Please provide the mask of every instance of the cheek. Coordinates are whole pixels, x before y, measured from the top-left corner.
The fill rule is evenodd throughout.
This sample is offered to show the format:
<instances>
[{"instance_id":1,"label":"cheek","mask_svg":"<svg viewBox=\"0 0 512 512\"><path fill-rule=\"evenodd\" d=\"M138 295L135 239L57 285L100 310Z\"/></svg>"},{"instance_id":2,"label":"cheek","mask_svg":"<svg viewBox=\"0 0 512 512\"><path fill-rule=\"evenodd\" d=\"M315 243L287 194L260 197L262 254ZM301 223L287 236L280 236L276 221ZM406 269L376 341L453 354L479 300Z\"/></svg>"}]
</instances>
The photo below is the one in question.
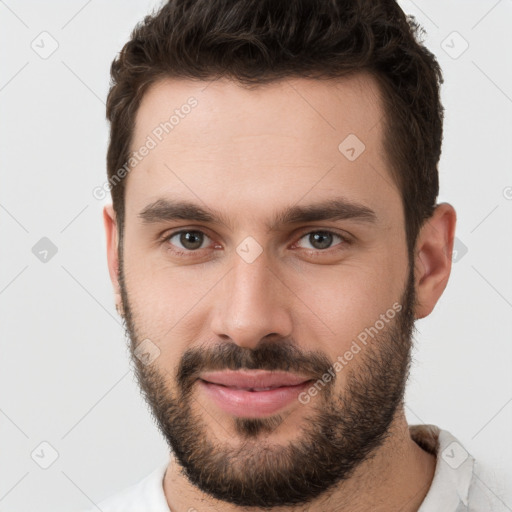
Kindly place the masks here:
<instances>
[{"instance_id":1,"label":"cheek","mask_svg":"<svg viewBox=\"0 0 512 512\"><path fill-rule=\"evenodd\" d=\"M300 275L289 276L290 287L302 301L294 302L297 308L289 313L293 316L298 340L310 341L307 348L322 350L333 360L347 351L357 337L366 329L374 325L402 297L405 275L405 270L400 271L393 257L388 259L380 257L378 265L374 262L343 264L338 266L310 268L310 270Z\"/></svg>"},{"instance_id":2,"label":"cheek","mask_svg":"<svg viewBox=\"0 0 512 512\"><path fill-rule=\"evenodd\" d=\"M162 258L150 258L136 250L130 251L126 250L124 261L125 285L138 340L148 338L157 343L163 353L170 356L174 353L183 352L199 336L198 329L204 328L204 324L198 316L204 308L204 300L221 276L217 272L200 265L181 267L172 266Z\"/></svg>"}]
</instances>

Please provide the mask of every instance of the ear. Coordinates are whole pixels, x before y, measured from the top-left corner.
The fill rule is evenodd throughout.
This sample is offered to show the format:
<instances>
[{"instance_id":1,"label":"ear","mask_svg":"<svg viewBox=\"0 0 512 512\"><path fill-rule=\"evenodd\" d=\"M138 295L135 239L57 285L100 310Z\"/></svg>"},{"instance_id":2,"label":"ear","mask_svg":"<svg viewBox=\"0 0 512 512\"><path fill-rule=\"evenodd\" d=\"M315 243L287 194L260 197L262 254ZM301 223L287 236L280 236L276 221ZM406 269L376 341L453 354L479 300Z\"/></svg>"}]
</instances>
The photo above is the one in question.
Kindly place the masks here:
<instances>
[{"instance_id":1,"label":"ear","mask_svg":"<svg viewBox=\"0 0 512 512\"><path fill-rule=\"evenodd\" d=\"M417 306L415 310L415 319L421 319L430 314L445 289L450 275L456 222L456 211L448 202L437 205L432 216L426 220L419 232L415 250L415 279L417 302Z\"/></svg>"},{"instance_id":2,"label":"ear","mask_svg":"<svg viewBox=\"0 0 512 512\"><path fill-rule=\"evenodd\" d=\"M119 238L115 212L112 204L106 204L103 209L103 220L106 237L108 268L110 277L114 291L115 297L116 308L123 317L120 288L118 279L119 271L119 263L118 244Z\"/></svg>"}]
</instances>

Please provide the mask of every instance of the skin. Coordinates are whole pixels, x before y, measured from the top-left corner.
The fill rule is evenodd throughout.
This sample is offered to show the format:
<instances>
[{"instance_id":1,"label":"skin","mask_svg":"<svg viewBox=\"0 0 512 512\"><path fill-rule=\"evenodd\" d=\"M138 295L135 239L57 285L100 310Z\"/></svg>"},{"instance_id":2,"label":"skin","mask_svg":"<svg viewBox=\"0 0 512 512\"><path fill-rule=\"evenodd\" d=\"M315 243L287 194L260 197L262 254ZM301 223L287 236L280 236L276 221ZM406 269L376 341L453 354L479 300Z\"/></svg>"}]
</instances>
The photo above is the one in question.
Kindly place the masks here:
<instances>
[{"instance_id":1,"label":"skin","mask_svg":"<svg viewBox=\"0 0 512 512\"><path fill-rule=\"evenodd\" d=\"M176 371L187 348L212 347L215 342L231 342L242 348L254 351L265 336L292 339L303 354L316 351L332 361L349 349L353 340L403 297L409 273L401 195L391 176L382 144L382 109L377 83L365 73L337 80L290 79L249 91L225 79L209 83L172 79L160 80L147 91L138 110L132 149L141 147L154 128L193 95L199 104L127 175L123 248L124 300L119 279L120 262L118 225L111 204L104 208L108 266L118 305L125 310L129 302L132 340L150 339L161 351L151 367L162 377L169 395L178 396ZM421 449L410 437L402 403L397 408L385 440L342 481L306 505L275 507L271 510L416 511L421 504L433 478L436 458ZM450 274L456 215L452 206L442 202L420 231L414 255L415 320L429 315L445 288ZM277 212L295 204L303 205L340 196L371 208L377 216L373 224L350 219L284 225L271 232L267 226ZM164 480L164 489L171 511L240 511L248 508L218 500L189 482L172 455ZM198 390L192 387L191 413L201 420L206 437L216 446L239 448L244 439L232 416L221 411ZM222 212L229 224L178 220L147 224L138 215L149 204L164 197L185 200ZM275 448L301 440L301 427L307 426L326 403L321 393L307 405L294 401L276 427L254 439ZM200 249L187 258L172 251L186 251L177 237L163 242L161 237L179 229L200 230L208 235ZM350 375L357 376L367 359L363 355L353 358L331 386L333 396L344 396ZM353 243L347 245L335 237L330 248L322 250L312 247L308 233L326 230L349 236ZM367 146L357 159L349 162L337 147L352 132ZM236 251L236 247L250 235L264 250L250 265ZM379 349L369 344L366 353Z\"/></svg>"}]
</instances>

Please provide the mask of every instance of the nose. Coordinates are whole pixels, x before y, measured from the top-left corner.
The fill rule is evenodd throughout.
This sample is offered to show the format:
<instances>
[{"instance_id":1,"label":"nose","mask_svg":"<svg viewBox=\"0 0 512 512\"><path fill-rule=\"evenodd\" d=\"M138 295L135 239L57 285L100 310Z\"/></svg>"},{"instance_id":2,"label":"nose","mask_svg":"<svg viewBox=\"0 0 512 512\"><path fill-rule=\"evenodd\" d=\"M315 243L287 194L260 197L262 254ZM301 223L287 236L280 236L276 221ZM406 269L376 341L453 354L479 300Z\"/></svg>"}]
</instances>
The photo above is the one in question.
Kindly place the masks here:
<instances>
[{"instance_id":1,"label":"nose","mask_svg":"<svg viewBox=\"0 0 512 512\"><path fill-rule=\"evenodd\" d=\"M212 332L221 339L228 339L242 347L253 348L266 336L289 337L292 331L292 319L290 313L290 301L291 293L275 269L270 267L268 260L263 252L256 260L251 263L246 262L235 254L233 267L216 288L214 313L211 322Z\"/></svg>"}]
</instances>

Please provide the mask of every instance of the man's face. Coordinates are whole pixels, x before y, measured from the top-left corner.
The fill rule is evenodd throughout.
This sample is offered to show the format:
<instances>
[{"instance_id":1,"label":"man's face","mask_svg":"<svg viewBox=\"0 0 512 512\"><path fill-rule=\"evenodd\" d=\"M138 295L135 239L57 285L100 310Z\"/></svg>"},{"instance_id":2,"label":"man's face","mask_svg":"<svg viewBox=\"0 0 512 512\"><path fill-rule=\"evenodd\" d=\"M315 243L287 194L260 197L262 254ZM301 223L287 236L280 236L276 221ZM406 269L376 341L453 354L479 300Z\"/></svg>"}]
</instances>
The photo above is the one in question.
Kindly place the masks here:
<instances>
[{"instance_id":1,"label":"man's face","mask_svg":"<svg viewBox=\"0 0 512 512\"><path fill-rule=\"evenodd\" d=\"M226 79L211 83L176 80L159 81L145 95L137 115L132 151L148 143L148 136L157 142L129 174L126 185L125 220L120 277L121 294L138 377L164 436L192 482L213 497L243 506L274 506L306 503L345 478L382 443L401 402L407 373L413 319L414 283L407 255L401 196L389 173L382 144L382 111L375 82L367 76L361 75L335 81L289 80L248 91ZM296 382L310 382L277 390L253 391L207 383L213 372L241 370L297 377ZM187 202L210 213L210 217L198 217L191 208L181 208L177 219L168 203ZM303 216L321 203L320 215L331 200L342 216ZM177 108L181 114L167 134L161 127ZM192 108L181 108L192 95L198 103ZM136 357L141 352L149 352L149 359ZM345 209L336 201L353 206ZM297 215L285 215L292 208Z\"/></svg>"}]
</instances>

